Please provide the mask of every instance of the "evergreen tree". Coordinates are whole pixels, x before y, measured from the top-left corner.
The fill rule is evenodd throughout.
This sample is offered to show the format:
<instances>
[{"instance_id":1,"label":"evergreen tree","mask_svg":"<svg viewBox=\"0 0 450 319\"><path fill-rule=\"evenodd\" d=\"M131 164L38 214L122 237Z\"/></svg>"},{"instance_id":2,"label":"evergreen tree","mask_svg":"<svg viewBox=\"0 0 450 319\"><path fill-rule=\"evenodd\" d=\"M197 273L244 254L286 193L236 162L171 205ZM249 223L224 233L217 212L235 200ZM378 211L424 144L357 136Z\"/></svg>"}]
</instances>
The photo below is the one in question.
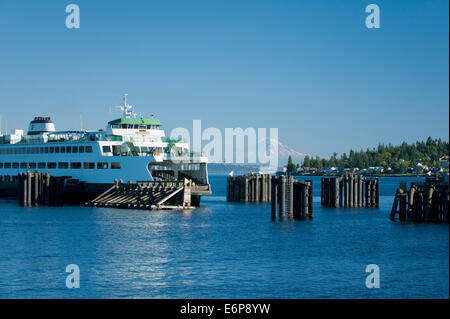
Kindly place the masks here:
<instances>
[{"instance_id":1,"label":"evergreen tree","mask_svg":"<svg viewBox=\"0 0 450 319\"><path fill-rule=\"evenodd\" d=\"M287 168L287 172L293 173L296 172L296 165L293 163L291 155L290 157L289 155L287 167L285 168Z\"/></svg>"}]
</instances>

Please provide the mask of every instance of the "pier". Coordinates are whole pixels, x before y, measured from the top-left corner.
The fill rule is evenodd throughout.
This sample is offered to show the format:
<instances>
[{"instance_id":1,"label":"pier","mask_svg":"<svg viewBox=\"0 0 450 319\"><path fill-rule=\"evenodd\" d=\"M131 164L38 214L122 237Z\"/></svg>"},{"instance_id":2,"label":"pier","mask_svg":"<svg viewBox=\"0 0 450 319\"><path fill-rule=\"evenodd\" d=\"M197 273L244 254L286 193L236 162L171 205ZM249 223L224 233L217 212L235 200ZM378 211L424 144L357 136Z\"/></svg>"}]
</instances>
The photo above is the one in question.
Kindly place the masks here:
<instances>
[{"instance_id":1,"label":"pier","mask_svg":"<svg viewBox=\"0 0 450 319\"><path fill-rule=\"evenodd\" d=\"M276 219L278 210L278 217L282 219L287 216L291 219L297 219L312 218L313 214L313 184L311 180L303 181L295 179L291 176L280 175L271 177L271 218Z\"/></svg>"},{"instance_id":2,"label":"pier","mask_svg":"<svg viewBox=\"0 0 450 319\"><path fill-rule=\"evenodd\" d=\"M155 210L166 209L174 210L179 209L193 209L191 198L193 189L191 180L185 179L182 181L144 181L134 184L130 181L124 183L116 180L113 186L103 193L94 199L85 203L86 206L137 209Z\"/></svg>"},{"instance_id":3,"label":"pier","mask_svg":"<svg viewBox=\"0 0 450 319\"><path fill-rule=\"evenodd\" d=\"M227 201L240 202L254 202L267 203L271 201L271 174L248 174L234 177L229 176L227 179Z\"/></svg>"},{"instance_id":4,"label":"pier","mask_svg":"<svg viewBox=\"0 0 450 319\"><path fill-rule=\"evenodd\" d=\"M448 222L449 194L449 182L443 179L434 177L430 177L424 182L412 182L408 191L405 182L402 182L396 192L390 216L391 220L395 220L397 215L400 221L419 221L442 222Z\"/></svg>"},{"instance_id":5,"label":"pier","mask_svg":"<svg viewBox=\"0 0 450 319\"><path fill-rule=\"evenodd\" d=\"M379 208L379 182L378 178L363 177L362 175L347 173L338 177L322 178L321 183L321 205L327 207L354 207Z\"/></svg>"}]
</instances>

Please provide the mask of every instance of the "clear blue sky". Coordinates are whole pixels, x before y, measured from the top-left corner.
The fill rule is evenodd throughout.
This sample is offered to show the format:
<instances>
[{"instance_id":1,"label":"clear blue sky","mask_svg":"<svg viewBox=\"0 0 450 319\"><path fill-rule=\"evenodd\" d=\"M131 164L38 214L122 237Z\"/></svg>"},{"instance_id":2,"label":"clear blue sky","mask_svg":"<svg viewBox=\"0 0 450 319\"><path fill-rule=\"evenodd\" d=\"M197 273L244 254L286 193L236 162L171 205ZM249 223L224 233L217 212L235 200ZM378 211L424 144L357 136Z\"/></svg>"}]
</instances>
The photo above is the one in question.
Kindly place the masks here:
<instances>
[{"instance_id":1,"label":"clear blue sky","mask_svg":"<svg viewBox=\"0 0 450 319\"><path fill-rule=\"evenodd\" d=\"M404 140L411 142L431 136L448 140L449 120L449 9L447 0L423 1L390 0L344 1L231 0L105 1L20 1L0 0L0 113L8 122L8 128L25 127L34 115L51 115L59 129L78 129L82 113L85 128L101 129L110 118L110 107L120 104L124 92L129 93L129 103L145 115L154 113L165 123L166 131L177 126L192 127L192 119L202 119L204 127L278 127L280 141L304 153L322 156L375 146L380 142L397 144ZM65 6L70 3L78 3L81 13L81 28L69 30L65 26ZM371 3L379 4L381 11L381 29L365 28L365 6Z\"/></svg>"}]
</instances>

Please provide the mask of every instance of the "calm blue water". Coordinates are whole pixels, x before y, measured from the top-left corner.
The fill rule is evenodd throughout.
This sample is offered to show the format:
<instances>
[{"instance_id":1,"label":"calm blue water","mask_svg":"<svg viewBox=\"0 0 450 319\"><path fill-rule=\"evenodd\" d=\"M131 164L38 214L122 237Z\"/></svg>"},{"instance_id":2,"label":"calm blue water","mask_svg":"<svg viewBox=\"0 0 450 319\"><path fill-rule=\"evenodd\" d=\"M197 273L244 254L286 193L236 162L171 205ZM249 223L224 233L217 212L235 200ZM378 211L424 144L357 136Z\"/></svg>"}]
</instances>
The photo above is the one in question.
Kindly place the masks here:
<instances>
[{"instance_id":1,"label":"calm blue water","mask_svg":"<svg viewBox=\"0 0 450 319\"><path fill-rule=\"evenodd\" d=\"M30 208L18 207L14 201L0 200L0 298L293 298L449 298L449 228L447 224L417 224L393 222L388 219L396 187L402 179L381 178L379 209L326 209L320 207L320 178L314 178L314 219L310 221L270 221L270 205L226 203L226 176L210 176L215 195L203 198L203 207L191 212L163 212L76 207L56 208L52 207ZM365 266L376 263L380 268L381 284L380 289L366 289L365 284ZM81 289L67 289L65 268L69 263L80 266Z\"/></svg>"}]
</instances>

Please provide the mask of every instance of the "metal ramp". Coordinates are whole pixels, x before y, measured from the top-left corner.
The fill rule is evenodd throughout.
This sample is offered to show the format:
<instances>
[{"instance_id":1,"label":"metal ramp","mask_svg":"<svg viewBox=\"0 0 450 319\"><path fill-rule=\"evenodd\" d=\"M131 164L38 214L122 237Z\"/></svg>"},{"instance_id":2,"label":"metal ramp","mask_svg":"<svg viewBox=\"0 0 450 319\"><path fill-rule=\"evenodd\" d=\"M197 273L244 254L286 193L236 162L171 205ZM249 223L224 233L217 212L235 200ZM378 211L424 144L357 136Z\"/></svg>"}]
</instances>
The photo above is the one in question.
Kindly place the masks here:
<instances>
[{"instance_id":1,"label":"metal ramp","mask_svg":"<svg viewBox=\"0 0 450 319\"><path fill-rule=\"evenodd\" d=\"M139 182L132 184L130 180L127 184L116 180L112 187L94 199L85 203L86 206L105 207L133 209L140 209L155 210L168 209L172 210L181 209L190 209L195 208L191 206L192 182L186 178L182 181L157 181Z\"/></svg>"}]
</instances>

